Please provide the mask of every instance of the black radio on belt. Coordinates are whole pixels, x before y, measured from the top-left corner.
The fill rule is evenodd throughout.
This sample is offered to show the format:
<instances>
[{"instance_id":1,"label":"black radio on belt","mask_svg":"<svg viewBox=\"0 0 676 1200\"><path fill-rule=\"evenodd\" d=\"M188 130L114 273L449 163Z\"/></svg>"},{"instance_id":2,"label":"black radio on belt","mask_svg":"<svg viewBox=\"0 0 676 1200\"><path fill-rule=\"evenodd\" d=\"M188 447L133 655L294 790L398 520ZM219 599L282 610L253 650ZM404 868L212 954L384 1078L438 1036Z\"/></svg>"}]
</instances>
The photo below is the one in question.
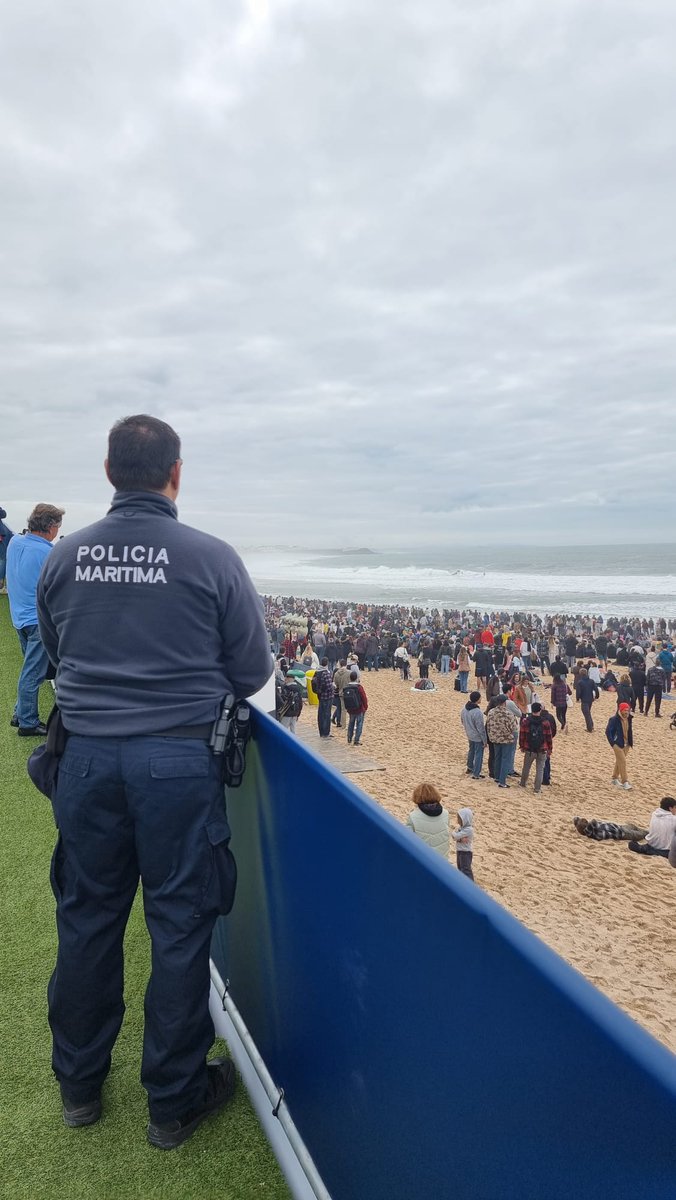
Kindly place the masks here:
<instances>
[{"instance_id":1,"label":"black radio on belt","mask_svg":"<svg viewBox=\"0 0 676 1200\"><path fill-rule=\"evenodd\" d=\"M225 699L219 716L215 722L211 733L210 744L213 754L223 760L223 780L228 787L233 788L240 786L244 772L246 747L251 734L249 705L244 701L236 701L233 695L229 694Z\"/></svg>"}]
</instances>

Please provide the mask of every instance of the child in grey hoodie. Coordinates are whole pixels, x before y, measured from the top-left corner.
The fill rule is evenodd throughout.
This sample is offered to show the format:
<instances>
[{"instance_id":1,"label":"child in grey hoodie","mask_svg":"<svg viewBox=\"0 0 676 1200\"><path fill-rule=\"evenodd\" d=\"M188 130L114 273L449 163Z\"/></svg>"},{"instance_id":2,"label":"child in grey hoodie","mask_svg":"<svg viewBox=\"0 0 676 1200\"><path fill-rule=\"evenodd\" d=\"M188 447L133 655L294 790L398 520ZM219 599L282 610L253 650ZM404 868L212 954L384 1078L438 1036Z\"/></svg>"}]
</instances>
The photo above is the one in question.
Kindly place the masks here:
<instances>
[{"instance_id":1,"label":"child in grey hoodie","mask_svg":"<svg viewBox=\"0 0 676 1200\"><path fill-rule=\"evenodd\" d=\"M464 807L459 809L457 815L459 828L450 833L456 844L456 855L457 869L474 882L472 867L474 831L473 824L473 814L470 808Z\"/></svg>"}]
</instances>

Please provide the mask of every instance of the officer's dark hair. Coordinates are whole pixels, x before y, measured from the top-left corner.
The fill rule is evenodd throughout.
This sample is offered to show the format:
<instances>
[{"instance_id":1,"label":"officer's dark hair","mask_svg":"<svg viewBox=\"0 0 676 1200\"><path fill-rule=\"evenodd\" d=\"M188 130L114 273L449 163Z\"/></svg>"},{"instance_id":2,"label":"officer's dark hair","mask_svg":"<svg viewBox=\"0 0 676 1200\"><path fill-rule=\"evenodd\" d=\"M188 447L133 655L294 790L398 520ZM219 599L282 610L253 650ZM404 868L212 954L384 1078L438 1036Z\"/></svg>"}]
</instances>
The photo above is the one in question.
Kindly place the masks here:
<instances>
[{"instance_id":1,"label":"officer's dark hair","mask_svg":"<svg viewBox=\"0 0 676 1200\"><path fill-rule=\"evenodd\" d=\"M167 423L146 414L140 414L121 419L110 429L108 451L108 473L113 486L120 491L162 491L168 483L172 466L180 457L181 446L179 437Z\"/></svg>"}]
</instances>

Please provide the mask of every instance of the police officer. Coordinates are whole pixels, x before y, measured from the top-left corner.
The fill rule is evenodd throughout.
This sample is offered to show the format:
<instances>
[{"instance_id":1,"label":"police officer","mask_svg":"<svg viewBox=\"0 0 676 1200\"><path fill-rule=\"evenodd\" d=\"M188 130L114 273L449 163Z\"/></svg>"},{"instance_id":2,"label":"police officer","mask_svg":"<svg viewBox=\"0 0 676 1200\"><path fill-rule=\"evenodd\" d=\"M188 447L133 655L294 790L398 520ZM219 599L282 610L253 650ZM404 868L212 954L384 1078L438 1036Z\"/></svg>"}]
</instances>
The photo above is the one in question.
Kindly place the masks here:
<instances>
[{"instance_id":1,"label":"police officer","mask_svg":"<svg viewBox=\"0 0 676 1200\"><path fill-rule=\"evenodd\" d=\"M234 1090L234 1068L228 1059L205 1060L215 1034L208 1008L210 939L217 916L230 911L236 878L219 763L209 750L209 735L226 693L249 697L270 678L271 661L261 604L244 566L232 548L216 538L178 523L176 503L181 477L180 440L172 428L159 420L142 414L119 421L110 432L106 473L116 492L106 518L58 542L47 561L38 586L39 629L50 659L57 665L57 695L68 739L60 765L53 803L59 834L52 865L52 884L57 903L58 957L49 987L49 1018L53 1036L53 1069L60 1084L65 1123L75 1126L94 1123L101 1115L101 1091L123 1015L123 935L140 876L146 920L152 941L152 971L146 995L142 1077L149 1103L148 1137L153 1145L169 1150L189 1137L203 1118L226 1103Z\"/></svg>"}]
</instances>

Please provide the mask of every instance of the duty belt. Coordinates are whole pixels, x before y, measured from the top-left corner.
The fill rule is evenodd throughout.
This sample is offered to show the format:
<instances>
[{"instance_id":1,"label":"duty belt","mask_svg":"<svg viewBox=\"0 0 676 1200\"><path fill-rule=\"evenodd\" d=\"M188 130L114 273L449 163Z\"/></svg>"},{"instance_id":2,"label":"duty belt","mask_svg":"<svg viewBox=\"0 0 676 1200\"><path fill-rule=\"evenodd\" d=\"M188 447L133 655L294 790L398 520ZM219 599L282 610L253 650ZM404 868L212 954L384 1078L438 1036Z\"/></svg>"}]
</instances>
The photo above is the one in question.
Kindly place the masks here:
<instances>
[{"instance_id":1,"label":"duty belt","mask_svg":"<svg viewBox=\"0 0 676 1200\"><path fill-rule=\"evenodd\" d=\"M143 736L181 738L205 740L210 738L213 728L213 722L206 724L181 726L151 734L147 734Z\"/></svg>"}]
</instances>

